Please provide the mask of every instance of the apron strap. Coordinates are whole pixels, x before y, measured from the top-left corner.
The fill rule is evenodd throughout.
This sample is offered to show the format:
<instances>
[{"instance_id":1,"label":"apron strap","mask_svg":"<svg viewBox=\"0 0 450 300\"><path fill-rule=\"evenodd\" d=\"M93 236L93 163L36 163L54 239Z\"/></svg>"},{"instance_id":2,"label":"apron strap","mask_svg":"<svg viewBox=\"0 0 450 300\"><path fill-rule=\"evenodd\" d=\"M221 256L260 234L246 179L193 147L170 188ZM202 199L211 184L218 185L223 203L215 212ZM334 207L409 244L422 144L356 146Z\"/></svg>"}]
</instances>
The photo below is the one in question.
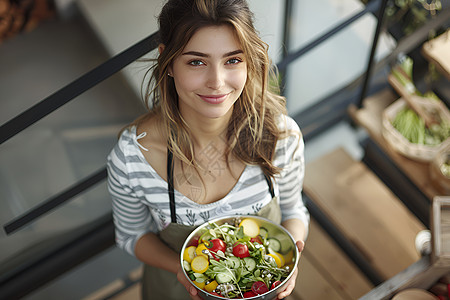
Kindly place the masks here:
<instances>
[{"instance_id":1,"label":"apron strap","mask_svg":"<svg viewBox=\"0 0 450 300\"><path fill-rule=\"evenodd\" d=\"M175 197L174 191L173 176L173 156L172 152L168 149L167 150L167 175L168 187L168 191L170 202L171 219L172 223L177 223L176 218Z\"/></svg>"},{"instance_id":2,"label":"apron strap","mask_svg":"<svg viewBox=\"0 0 450 300\"><path fill-rule=\"evenodd\" d=\"M272 198L276 197L275 196L273 185L272 181L271 181L270 177L265 174L264 175L264 176L268 185L270 194L271 194Z\"/></svg>"},{"instance_id":3,"label":"apron strap","mask_svg":"<svg viewBox=\"0 0 450 300\"><path fill-rule=\"evenodd\" d=\"M171 221L173 223L177 223L176 216L175 197L173 179L173 153L169 150L171 149L167 149L167 170L168 192L170 201ZM268 185L271 196L274 199L275 195L272 181L271 181L270 177L265 174L264 175L265 179Z\"/></svg>"}]
</instances>

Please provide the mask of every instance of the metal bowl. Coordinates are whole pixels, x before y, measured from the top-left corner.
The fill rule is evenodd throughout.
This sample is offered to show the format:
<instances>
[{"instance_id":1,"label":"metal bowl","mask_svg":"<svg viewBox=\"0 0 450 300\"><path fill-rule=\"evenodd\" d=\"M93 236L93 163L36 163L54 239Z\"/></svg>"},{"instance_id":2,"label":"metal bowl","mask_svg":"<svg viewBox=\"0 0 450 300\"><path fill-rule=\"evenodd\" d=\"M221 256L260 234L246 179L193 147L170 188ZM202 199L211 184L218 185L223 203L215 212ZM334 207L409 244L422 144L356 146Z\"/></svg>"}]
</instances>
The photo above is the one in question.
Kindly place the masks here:
<instances>
[{"instance_id":1,"label":"metal bowl","mask_svg":"<svg viewBox=\"0 0 450 300\"><path fill-rule=\"evenodd\" d=\"M189 281L191 283L195 286L202 298L208 300L219 300L224 298L213 295L204 290L197 287L191 280L187 274L183 266L183 254L185 249L192 243L199 238L202 232L212 223L219 225L226 223L234 225L235 224L239 224L239 220L246 219L253 219L260 227L264 227L268 233L268 237L272 237L277 239L280 241L281 247L280 253L284 254L294 249L293 266L291 271L281 284L265 293L247 299L269 300L276 299L279 290L283 288L288 280L289 280L297 267L299 256L295 241L289 232L283 227L270 221L270 220L261 217L242 215L239 216L230 216L213 219L195 229L186 239L181 250L180 260L184 274Z\"/></svg>"}]
</instances>

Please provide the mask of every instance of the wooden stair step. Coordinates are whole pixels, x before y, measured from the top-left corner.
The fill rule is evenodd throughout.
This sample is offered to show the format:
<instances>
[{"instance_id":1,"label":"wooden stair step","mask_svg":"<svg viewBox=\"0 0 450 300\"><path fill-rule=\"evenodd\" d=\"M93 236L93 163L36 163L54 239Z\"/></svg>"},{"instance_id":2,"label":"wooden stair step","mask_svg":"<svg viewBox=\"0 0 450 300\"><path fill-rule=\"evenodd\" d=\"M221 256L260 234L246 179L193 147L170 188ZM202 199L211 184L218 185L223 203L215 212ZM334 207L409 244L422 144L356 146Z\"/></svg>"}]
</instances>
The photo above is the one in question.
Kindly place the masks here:
<instances>
[{"instance_id":1,"label":"wooden stair step","mask_svg":"<svg viewBox=\"0 0 450 300\"><path fill-rule=\"evenodd\" d=\"M418 232L425 229L423 225L404 205L363 163L356 161L341 147L332 152L307 165L304 186L304 191L316 204L329 219L355 247L359 249L373 267L385 280L405 269L420 258L415 248L415 238Z\"/></svg>"},{"instance_id":2,"label":"wooden stair step","mask_svg":"<svg viewBox=\"0 0 450 300\"><path fill-rule=\"evenodd\" d=\"M316 299L357 299L371 290L373 286L347 256L342 251L318 224L312 218L311 222L309 235L299 264L299 273L295 289L291 295L287 299L291 300Z\"/></svg>"}]
</instances>

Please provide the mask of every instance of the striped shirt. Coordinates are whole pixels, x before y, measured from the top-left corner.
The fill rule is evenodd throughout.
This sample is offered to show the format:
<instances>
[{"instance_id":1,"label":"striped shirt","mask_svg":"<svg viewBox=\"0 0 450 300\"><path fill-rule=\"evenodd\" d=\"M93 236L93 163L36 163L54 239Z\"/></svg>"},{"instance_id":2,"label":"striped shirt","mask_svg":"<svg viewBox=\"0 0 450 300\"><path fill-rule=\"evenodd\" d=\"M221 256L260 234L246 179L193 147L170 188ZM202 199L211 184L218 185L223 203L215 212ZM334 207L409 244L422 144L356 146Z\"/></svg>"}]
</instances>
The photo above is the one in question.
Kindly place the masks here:
<instances>
[{"instance_id":1,"label":"striped shirt","mask_svg":"<svg viewBox=\"0 0 450 300\"><path fill-rule=\"evenodd\" d=\"M108 189L112 198L113 214L117 245L134 256L134 248L137 241L140 237L148 232L156 233L168 226L171 222L167 182L161 178L146 160L140 148L136 134L136 127L131 127L123 132L107 159L108 181ZM263 172L259 166L247 165L233 188L226 196L219 200L208 204L199 204L175 190L175 198L177 223L188 225L200 225L211 219L228 215L241 215L254 214L271 201L271 196ZM304 173L304 146L299 127L292 118L286 116L279 126L299 133L277 141L274 164L282 169L281 173L276 175L273 187L280 204L282 215L282 221L293 218L300 219L308 229L309 219L309 214L302 200L301 195Z\"/></svg>"}]
</instances>

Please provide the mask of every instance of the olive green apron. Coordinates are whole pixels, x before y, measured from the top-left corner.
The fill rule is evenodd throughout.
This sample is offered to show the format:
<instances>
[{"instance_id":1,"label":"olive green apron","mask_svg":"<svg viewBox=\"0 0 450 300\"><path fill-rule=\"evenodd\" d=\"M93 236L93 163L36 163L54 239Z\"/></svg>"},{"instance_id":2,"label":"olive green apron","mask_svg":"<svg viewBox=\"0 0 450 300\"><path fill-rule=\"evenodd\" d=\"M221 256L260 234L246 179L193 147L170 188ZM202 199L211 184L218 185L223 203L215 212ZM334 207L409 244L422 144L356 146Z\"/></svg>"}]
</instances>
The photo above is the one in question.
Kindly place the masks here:
<instances>
[{"instance_id":1,"label":"olive green apron","mask_svg":"<svg viewBox=\"0 0 450 300\"><path fill-rule=\"evenodd\" d=\"M177 279L176 274L148 265L144 265L144 271L142 279L142 299L145 300L157 299L176 300L190 299L189 295L185 288ZM168 160L168 178L170 205L172 221L168 226L159 233L159 238L173 250L179 254L184 242L189 235L197 226L189 226L176 223L175 205L173 188L172 159L171 154L169 151ZM255 215L268 219L277 224L281 224L281 210L277 198L275 197L270 179L266 178L268 181L270 191L272 195L272 200Z\"/></svg>"}]
</instances>

